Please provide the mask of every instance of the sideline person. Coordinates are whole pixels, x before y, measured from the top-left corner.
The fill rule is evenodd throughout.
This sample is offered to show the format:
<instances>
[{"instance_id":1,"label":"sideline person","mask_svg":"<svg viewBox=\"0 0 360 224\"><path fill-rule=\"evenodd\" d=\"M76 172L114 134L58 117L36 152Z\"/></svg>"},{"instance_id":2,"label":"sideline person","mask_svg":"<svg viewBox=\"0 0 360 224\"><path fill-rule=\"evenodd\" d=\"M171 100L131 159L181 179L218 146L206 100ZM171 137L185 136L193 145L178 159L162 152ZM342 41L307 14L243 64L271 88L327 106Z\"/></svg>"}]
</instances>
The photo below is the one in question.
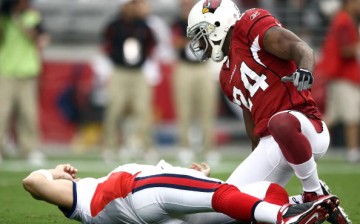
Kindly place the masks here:
<instances>
[{"instance_id":1,"label":"sideline person","mask_svg":"<svg viewBox=\"0 0 360 224\"><path fill-rule=\"evenodd\" d=\"M8 127L11 122L12 115L16 114L15 118L15 126L20 154L24 155L31 165L40 166L44 165L46 159L44 154L39 150L40 144L38 117L39 117L38 107L38 85L39 78L42 68L41 48L45 47L49 41L49 37L45 31L41 14L36 10L32 8L29 0L4 0L0 2L0 106L0 141L4 141L8 132ZM0 148L0 162L1 164L2 151Z\"/></svg>"}]
</instances>

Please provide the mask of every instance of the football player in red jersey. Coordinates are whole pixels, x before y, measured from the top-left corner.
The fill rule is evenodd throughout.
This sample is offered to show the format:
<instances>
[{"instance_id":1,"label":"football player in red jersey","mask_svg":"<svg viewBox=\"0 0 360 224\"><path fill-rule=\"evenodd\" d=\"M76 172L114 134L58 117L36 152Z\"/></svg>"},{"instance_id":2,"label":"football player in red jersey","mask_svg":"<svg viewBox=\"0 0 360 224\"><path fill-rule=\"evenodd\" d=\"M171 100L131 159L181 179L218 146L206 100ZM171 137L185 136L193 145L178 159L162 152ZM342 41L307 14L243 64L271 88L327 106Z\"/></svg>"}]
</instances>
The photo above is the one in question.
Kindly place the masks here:
<instances>
[{"instance_id":1,"label":"football player in red jersey","mask_svg":"<svg viewBox=\"0 0 360 224\"><path fill-rule=\"evenodd\" d=\"M190 47L196 57L202 61L212 58L215 62L221 62L227 56L220 73L220 85L225 95L233 102L242 108L247 132L253 144L254 151L239 165L229 178L227 182L239 187L254 182L264 180L275 182L283 186L288 182L294 173L302 183L303 189L302 201L311 201L326 193L322 188L318 175L316 161L326 153L329 145L329 132L313 99L310 90L313 82L314 52L309 46L294 33L284 28L278 20L266 10L257 8L250 9L241 14L239 10L231 0L201 0L193 8L188 17L188 35L192 40ZM349 223L345 213L335 213L343 220L334 223Z\"/></svg>"}]
</instances>

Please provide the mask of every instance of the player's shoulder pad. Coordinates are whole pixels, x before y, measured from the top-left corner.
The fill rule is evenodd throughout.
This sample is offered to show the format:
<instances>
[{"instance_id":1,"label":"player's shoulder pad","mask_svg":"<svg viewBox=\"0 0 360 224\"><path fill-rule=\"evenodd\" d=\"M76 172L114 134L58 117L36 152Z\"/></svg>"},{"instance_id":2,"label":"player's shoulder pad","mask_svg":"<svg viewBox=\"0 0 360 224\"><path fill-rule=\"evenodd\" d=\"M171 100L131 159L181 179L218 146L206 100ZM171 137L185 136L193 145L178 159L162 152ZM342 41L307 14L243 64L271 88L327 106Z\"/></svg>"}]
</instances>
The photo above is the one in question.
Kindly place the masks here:
<instances>
[{"instance_id":1,"label":"player's shoulder pad","mask_svg":"<svg viewBox=\"0 0 360 224\"><path fill-rule=\"evenodd\" d=\"M280 24L270 12L264 9L257 8L253 8L244 12L241 16L241 17L237 24L236 22L234 34L235 32L237 36L238 35L246 36L248 37L250 33L254 34L256 36L267 28L274 25L274 24L279 25L281 25Z\"/></svg>"},{"instance_id":2,"label":"player's shoulder pad","mask_svg":"<svg viewBox=\"0 0 360 224\"><path fill-rule=\"evenodd\" d=\"M162 159L162 160L159 161L156 165L156 167L164 170L165 169L173 168L173 166L169 163Z\"/></svg>"},{"instance_id":3,"label":"player's shoulder pad","mask_svg":"<svg viewBox=\"0 0 360 224\"><path fill-rule=\"evenodd\" d=\"M249 23L253 23L257 21L262 18L270 16L273 17L271 13L268 11L264 9L258 8L252 8L247 10L241 15L240 20L242 20L245 22Z\"/></svg>"}]
</instances>

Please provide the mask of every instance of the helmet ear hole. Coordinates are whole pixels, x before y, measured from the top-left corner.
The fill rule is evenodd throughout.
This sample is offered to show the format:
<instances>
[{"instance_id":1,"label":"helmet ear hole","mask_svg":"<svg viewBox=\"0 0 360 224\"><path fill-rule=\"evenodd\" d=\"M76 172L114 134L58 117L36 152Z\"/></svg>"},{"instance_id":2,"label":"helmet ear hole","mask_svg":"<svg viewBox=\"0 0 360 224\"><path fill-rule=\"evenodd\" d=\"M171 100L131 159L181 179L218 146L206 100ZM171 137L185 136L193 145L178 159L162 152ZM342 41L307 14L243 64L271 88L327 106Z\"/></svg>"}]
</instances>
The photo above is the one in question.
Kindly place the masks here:
<instances>
[{"instance_id":1,"label":"helmet ear hole","mask_svg":"<svg viewBox=\"0 0 360 224\"><path fill-rule=\"evenodd\" d=\"M213 24L217 27L220 27L220 23L221 22L217 21Z\"/></svg>"}]
</instances>

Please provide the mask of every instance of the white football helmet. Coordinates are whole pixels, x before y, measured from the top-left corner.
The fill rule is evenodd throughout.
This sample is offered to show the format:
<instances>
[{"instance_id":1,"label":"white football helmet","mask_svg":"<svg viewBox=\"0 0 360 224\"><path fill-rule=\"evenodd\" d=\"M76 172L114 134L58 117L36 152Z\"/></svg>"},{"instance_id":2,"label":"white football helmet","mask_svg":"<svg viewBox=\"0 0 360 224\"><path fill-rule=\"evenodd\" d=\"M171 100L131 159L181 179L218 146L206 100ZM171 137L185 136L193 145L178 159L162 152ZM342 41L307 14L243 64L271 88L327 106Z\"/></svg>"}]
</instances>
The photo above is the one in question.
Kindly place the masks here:
<instances>
[{"instance_id":1,"label":"white football helmet","mask_svg":"<svg viewBox=\"0 0 360 224\"><path fill-rule=\"evenodd\" d=\"M212 48L211 57L215 62L220 62L223 60L224 56L222 49L227 34L230 29L240 17L240 11L234 2L230 0L201 0L195 4L189 14L188 18L187 37L192 38L190 48L193 53L200 62L209 59L206 53L210 44Z\"/></svg>"}]
</instances>

